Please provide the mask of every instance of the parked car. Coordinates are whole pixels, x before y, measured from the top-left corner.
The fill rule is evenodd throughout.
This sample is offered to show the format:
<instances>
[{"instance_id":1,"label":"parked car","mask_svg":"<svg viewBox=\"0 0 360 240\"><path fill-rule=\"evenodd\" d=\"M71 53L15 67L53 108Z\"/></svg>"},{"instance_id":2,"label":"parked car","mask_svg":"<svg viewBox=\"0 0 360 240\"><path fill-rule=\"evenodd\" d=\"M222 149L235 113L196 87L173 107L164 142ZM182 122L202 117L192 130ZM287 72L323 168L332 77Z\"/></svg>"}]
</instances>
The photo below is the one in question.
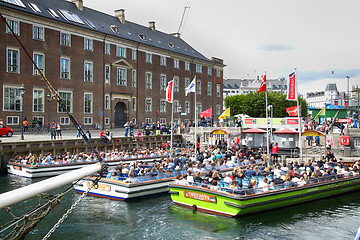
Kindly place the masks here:
<instances>
[{"instance_id":1,"label":"parked car","mask_svg":"<svg viewBox=\"0 0 360 240\"><path fill-rule=\"evenodd\" d=\"M13 134L13 130L9 127L5 126L7 125L1 124L0 125L0 136L6 135L7 137L11 137Z\"/></svg>"}]
</instances>

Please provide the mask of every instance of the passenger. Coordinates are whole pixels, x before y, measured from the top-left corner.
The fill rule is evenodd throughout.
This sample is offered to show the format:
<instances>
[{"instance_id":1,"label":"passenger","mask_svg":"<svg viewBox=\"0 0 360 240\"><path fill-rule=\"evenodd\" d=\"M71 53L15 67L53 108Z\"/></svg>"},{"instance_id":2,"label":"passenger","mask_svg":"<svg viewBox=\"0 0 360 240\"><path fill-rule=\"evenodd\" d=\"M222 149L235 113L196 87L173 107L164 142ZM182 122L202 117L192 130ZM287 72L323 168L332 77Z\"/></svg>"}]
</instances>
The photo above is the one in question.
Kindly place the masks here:
<instances>
[{"instance_id":1,"label":"passenger","mask_svg":"<svg viewBox=\"0 0 360 240\"><path fill-rule=\"evenodd\" d=\"M269 191L269 187L268 180L265 176L261 182L259 182L258 186L259 190L263 191L264 192Z\"/></svg>"},{"instance_id":2,"label":"passenger","mask_svg":"<svg viewBox=\"0 0 360 240\"><path fill-rule=\"evenodd\" d=\"M256 185L255 187L256 183L256 179L252 179L248 185L248 187L246 191L247 194L252 194L256 192Z\"/></svg>"},{"instance_id":3,"label":"passenger","mask_svg":"<svg viewBox=\"0 0 360 240\"><path fill-rule=\"evenodd\" d=\"M233 190L239 189L237 187L237 181L235 180L233 180L230 184L228 188L228 189Z\"/></svg>"},{"instance_id":4,"label":"passenger","mask_svg":"<svg viewBox=\"0 0 360 240\"><path fill-rule=\"evenodd\" d=\"M192 174L191 171L192 170L188 170L188 174L187 179L188 182L192 182L193 184L194 181L194 177L190 174Z\"/></svg>"},{"instance_id":5,"label":"passenger","mask_svg":"<svg viewBox=\"0 0 360 240\"><path fill-rule=\"evenodd\" d=\"M219 190L219 187L217 185L217 180L213 180L212 182L212 186L211 184L210 189L215 190Z\"/></svg>"},{"instance_id":6,"label":"passenger","mask_svg":"<svg viewBox=\"0 0 360 240\"><path fill-rule=\"evenodd\" d=\"M129 177L123 182L130 183L139 183L140 181L136 178L135 177L133 172L132 171L129 173Z\"/></svg>"},{"instance_id":7,"label":"passenger","mask_svg":"<svg viewBox=\"0 0 360 240\"><path fill-rule=\"evenodd\" d=\"M298 182L297 183L298 186L303 186L307 183L303 175L300 177L300 181Z\"/></svg>"},{"instance_id":8,"label":"passenger","mask_svg":"<svg viewBox=\"0 0 360 240\"><path fill-rule=\"evenodd\" d=\"M216 170L215 170L212 175L212 180L220 181L221 179L221 178Z\"/></svg>"},{"instance_id":9,"label":"passenger","mask_svg":"<svg viewBox=\"0 0 360 240\"><path fill-rule=\"evenodd\" d=\"M230 185L232 183L233 179L230 178L231 172L227 172L226 175L226 176L223 180L224 183L226 183Z\"/></svg>"},{"instance_id":10,"label":"passenger","mask_svg":"<svg viewBox=\"0 0 360 240\"><path fill-rule=\"evenodd\" d=\"M201 174L202 173L198 172L196 173L195 174L194 181L200 183L202 182Z\"/></svg>"}]
</instances>

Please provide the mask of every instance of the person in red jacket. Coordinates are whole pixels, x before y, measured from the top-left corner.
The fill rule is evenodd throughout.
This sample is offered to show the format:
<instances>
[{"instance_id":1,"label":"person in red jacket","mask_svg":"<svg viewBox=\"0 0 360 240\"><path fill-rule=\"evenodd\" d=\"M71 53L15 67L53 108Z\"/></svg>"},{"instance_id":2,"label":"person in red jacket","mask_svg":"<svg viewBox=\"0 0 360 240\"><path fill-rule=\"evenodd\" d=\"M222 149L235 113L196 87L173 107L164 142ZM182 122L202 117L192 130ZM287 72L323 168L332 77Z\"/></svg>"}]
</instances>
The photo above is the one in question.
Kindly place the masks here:
<instances>
[{"instance_id":1,"label":"person in red jacket","mask_svg":"<svg viewBox=\"0 0 360 240\"><path fill-rule=\"evenodd\" d=\"M278 160L278 155L279 149L277 141L274 146L272 148L272 156L274 160Z\"/></svg>"}]
</instances>

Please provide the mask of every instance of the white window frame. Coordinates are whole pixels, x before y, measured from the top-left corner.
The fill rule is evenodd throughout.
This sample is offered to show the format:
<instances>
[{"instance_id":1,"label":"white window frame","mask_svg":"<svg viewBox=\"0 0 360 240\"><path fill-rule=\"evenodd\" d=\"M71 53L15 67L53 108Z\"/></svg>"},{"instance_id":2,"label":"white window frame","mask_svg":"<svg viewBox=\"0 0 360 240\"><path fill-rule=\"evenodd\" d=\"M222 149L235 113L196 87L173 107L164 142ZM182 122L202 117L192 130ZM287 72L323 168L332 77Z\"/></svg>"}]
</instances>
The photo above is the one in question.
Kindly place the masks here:
<instances>
[{"instance_id":1,"label":"white window frame","mask_svg":"<svg viewBox=\"0 0 360 240\"><path fill-rule=\"evenodd\" d=\"M145 75L145 88L148 89L152 89L152 73L150 72L146 72ZM149 75L149 79L148 77Z\"/></svg>"},{"instance_id":2,"label":"white window frame","mask_svg":"<svg viewBox=\"0 0 360 240\"><path fill-rule=\"evenodd\" d=\"M160 112L166 112L166 99L160 99Z\"/></svg>"},{"instance_id":3,"label":"white window frame","mask_svg":"<svg viewBox=\"0 0 360 240\"><path fill-rule=\"evenodd\" d=\"M150 124L152 123L152 118L145 118L145 123Z\"/></svg>"},{"instance_id":4,"label":"white window frame","mask_svg":"<svg viewBox=\"0 0 360 240\"><path fill-rule=\"evenodd\" d=\"M45 54L43 53L37 52L33 52L33 59L35 63L36 63L38 67L42 72L43 73L45 73ZM33 67L33 75L38 76L40 75L38 70L35 68L35 64ZM39 62L36 56L36 55L41 56L42 56L42 61L40 65Z\"/></svg>"},{"instance_id":5,"label":"white window frame","mask_svg":"<svg viewBox=\"0 0 360 240\"><path fill-rule=\"evenodd\" d=\"M184 82L185 88L185 89L189 86L190 82L190 79L189 78L185 78Z\"/></svg>"},{"instance_id":6,"label":"white window frame","mask_svg":"<svg viewBox=\"0 0 360 240\"><path fill-rule=\"evenodd\" d=\"M6 125L11 126L20 125L19 116L6 116Z\"/></svg>"},{"instance_id":7,"label":"white window frame","mask_svg":"<svg viewBox=\"0 0 360 240\"><path fill-rule=\"evenodd\" d=\"M179 60L178 59L174 59L174 68L179 69Z\"/></svg>"},{"instance_id":8,"label":"white window frame","mask_svg":"<svg viewBox=\"0 0 360 240\"><path fill-rule=\"evenodd\" d=\"M145 98L145 112L152 112L152 98Z\"/></svg>"},{"instance_id":9,"label":"white window frame","mask_svg":"<svg viewBox=\"0 0 360 240\"><path fill-rule=\"evenodd\" d=\"M136 97L132 97L131 102L132 105L131 106L132 111L136 111L136 99L137 101Z\"/></svg>"},{"instance_id":10,"label":"white window frame","mask_svg":"<svg viewBox=\"0 0 360 240\"><path fill-rule=\"evenodd\" d=\"M71 79L71 59L67 57L60 57L60 79ZM68 70L70 71L66 72L63 72L62 65L62 60L67 60L68 62L68 68L69 68ZM68 77L65 76L64 78L62 73L68 73Z\"/></svg>"},{"instance_id":11,"label":"white window frame","mask_svg":"<svg viewBox=\"0 0 360 240\"><path fill-rule=\"evenodd\" d=\"M196 64L196 73L202 73L202 65L198 64Z\"/></svg>"},{"instance_id":12,"label":"white window frame","mask_svg":"<svg viewBox=\"0 0 360 240\"><path fill-rule=\"evenodd\" d=\"M200 114L198 113L202 112L202 103L201 102L197 102L196 105L197 110L197 114Z\"/></svg>"},{"instance_id":13,"label":"white window frame","mask_svg":"<svg viewBox=\"0 0 360 240\"><path fill-rule=\"evenodd\" d=\"M221 97L221 85L220 84L216 84L216 97Z\"/></svg>"},{"instance_id":14,"label":"white window frame","mask_svg":"<svg viewBox=\"0 0 360 240\"><path fill-rule=\"evenodd\" d=\"M33 25L33 39L35 40L44 41L45 39L45 32L44 27L37 25Z\"/></svg>"},{"instance_id":15,"label":"white window frame","mask_svg":"<svg viewBox=\"0 0 360 240\"><path fill-rule=\"evenodd\" d=\"M110 125L110 118L105 118L105 123L103 124L107 125Z\"/></svg>"},{"instance_id":16,"label":"white window frame","mask_svg":"<svg viewBox=\"0 0 360 240\"><path fill-rule=\"evenodd\" d=\"M84 105L83 112L85 114L92 114L93 112L93 102L94 104L93 93L91 92L84 92L84 98L83 105L84 103L83 107ZM91 96L90 102L90 106L87 106L86 103L86 98L87 96ZM87 108L90 108L88 112L87 109Z\"/></svg>"},{"instance_id":17,"label":"white window frame","mask_svg":"<svg viewBox=\"0 0 360 240\"><path fill-rule=\"evenodd\" d=\"M216 76L220 78L221 74L220 75L220 70L218 68L216 71Z\"/></svg>"},{"instance_id":18,"label":"white window frame","mask_svg":"<svg viewBox=\"0 0 360 240\"><path fill-rule=\"evenodd\" d=\"M63 46L71 47L71 34L66 32L60 32L60 45ZM67 36L69 37L68 42L67 44L67 42L63 42L63 36Z\"/></svg>"},{"instance_id":19,"label":"white window frame","mask_svg":"<svg viewBox=\"0 0 360 240\"><path fill-rule=\"evenodd\" d=\"M3 86L3 111L14 112L18 112L22 111L23 103L23 101L20 90L20 86ZM11 96L8 96L9 101L7 105L9 105L9 108L5 109L5 89L9 88L7 89L13 89L12 91L14 96L11 98ZM13 105L15 109L11 109L10 106ZM14 102L11 105L11 100ZM18 109L17 107L18 105Z\"/></svg>"},{"instance_id":20,"label":"white window frame","mask_svg":"<svg viewBox=\"0 0 360 240\"><path fill-rule=\"evenodd\" d=\"M109 64L105 64L105 72L104 70L105 74L104 76L105 80L105 84L110 84L111 68ZM107 70L108 68L108 72Z\"/></svg>"},{"instance_id":21,"label":"white window frame","mask_svg":"<svg viewBox=\"0 0 360 240\"><path fill-rule=\"evenodd\" d=\"M185 61L185 71L190 71L190 62Z\"/></svg>"},{"instance_id":22,"label":"white window frame","mask_svg":"<svg viewBox=\"0 0 360 240\"><path fill-rule=\"evenodd\" d=\"M160 90L162 91L166 91L167 84L166 75L167 74L161 74L160 77Z\"/></svg>"},{"instance_id":23,"label":"white window frame","mask_svg":"<svg viewBox=\"0 0 360 240\"><path fill-rule=\"evenodd\" d=\"M212 76L212 69L213 68L209 67L208 66L207 71L208 76Z\"/></svg>"},{"instance_id":24,"label":"white window frame","mask_svg":"<svg viewBox=\"0 0 360 240\"><path fill-rule=\"evenodd\" d=\"M137 72L136 70L132 70L132 87L136 87L136 83L137 79L136 80Z\"/></svg>"},{"instance_id":25,"label":"white window frame","mask_svg":"<svg viewBox=\"0 0 360 240\"><path fill-rule=\"evenodd\" d=\"M116 55L117 57L126 58L126 47L118 45L116 47Z\"/></svg>"},{"instance_id":26,"label":"white window frame","mask_svg":"<svg viewBox=\"0 0 360 240\"><path fill-rule=\"evenodd\" d=\"M174 77L174 92L179 92L179 77L175 76Z\"/></svg>"},{"instance_id":27,"label":"white window frame","mask_svg":"<svg viewBox=\"0 0 360 240\"><path fill-rule=\"evenodd\" d=\"M107 55L110 55L111 53L111 47L110 43L107 43L106 41L105 46L105 52L103 52Z\"/></svg>"},{"instance_id":28,"label":"white window frame","mask_svg":"<svg viewBox=\"0 0 360 240\"><path fill-rule=\"evenodd\" d=\"M105 94L104 97L104 109L110 109L110 95L109 94Z\"/></svg>"},{"instance_id":29,"label":"white window frame","mask_svg":"<svg viewBox=\"0 0 360 240\"><path fill-rule=\"evenodd\" d=\"M117 85L120 86L127 86L127 70L126 68L118 67L117 68ZM125 74L120 74L123 73Z\"/></svg>"},{"instance_id":30,"label":"white window frame","mask_svg":"<svg viewBox=\"0 0 360 240\"><path fill-rule=\"evenodd\" d=\"M136 60L136 50L132 49L132 60Z\"/></svg>"},{"instance_id":31,"label":"white window frame","mask_svg":"<svg viewBox=\"0 0 360 240\"><path fill-rule=\"evenodd\" d=\"M58 94L61 95L61 93L70 94L71 98L70 99L70 104L68 110L71 114L73 111L73 93L72 91L64 90L58 90ZM60 113L65 113L65 111L63 110L60 111L60 107L58 102L57 107L57 112Z\"/></svg>"},{"instance_id":32,"label":"white window frame","mask_svg":"<svg viewBox=\"0 0 360 240\"><path fill-rule=\"evenodd\" d=\"M60 117L60 124L63 125L70 125L70 121L69 117Z\"/></svg>"},{"instance_id":33,"label":"white window frame","mask_svg":"<svg viewBox=\"0 0 360 240\"><path fill-rule=\"evenodd\" d=\"M160 118L160 123L162 124L166 124L167 123L166 118Z\"/></svg>"},{"instance_id":34,"label":"white window frame","mask_svg":"<svg viewBox=\"0 0 360 240\"><path fill-rule=\"evenodd\" d=\"M92 125L93 123L93 118L91 117L84 117L84 125Z\"/></svg>"},{"instance_id":35,"label":"white window frame","mask_svg":"<svg viewBox=\"0 0 360 240\"><path fill-rule=\"evenodd\" d=\"M199 80L201 79L197 80L196 85L196 93L199 95L201 95L201 80Z\"/></svg>"},{"instance_id":36,"label":"white window frame","mask_svg":"<svg viewBox=\"0 0 360 240\"><path fill-rule=\"evenodd\" d=\"M20 50L18 48L8 47L7 46L6 53L6 71L9 73L20 73ZM16 70L17 71L9 71L9 67L14 68L14 67L13 63L11 66L9 63L9 51L13 51L17 53L16 66L15 64ZM12 53L11 61L13 62L13 55Z\"/></svg>"},{"instance_id":37,"label":"white window frame","mask_svg":"<svg viewBox=\"0 0 360 240\"><path fill-rule=\"evenodd\" d=\"M174 113L178 113L179 111L180 104L178 100L174 100L173 102L174 106Z\"/></svg>"},{"instance_id":38,"label":"white window frame","mask_svg":"<svg viewBox=\"0 0 360 240\"><path fill-rule=\"evenodd\" d=\"M146 53L146 61L144 62L149 63L151 64L152 62L152 54L150 53Z\"/></svg>"},{"instance_id":39,"label":"white window frame","mask_svg":"<svg viewBox=\"0 0 360 240\"><path fill-rule=\"evenodd\" d=\"M84 38L84 50L91 51L93 51L93 39L88 38Z\"/></svg>"},{"instance_id":40,"label":"white window frame","mask_svg":"<svg viewBox=\"0 0 360 240\"><path fill-rule=\"evenodd\" d=\"M18 36L20 35L20 22L17 20L11 18L7 18L6 20L8 24L9 24L11 28L12 27L13 32ZM11 34L12 34L11 30L6 26L6 33ZM16 24L15 27L14 29L14 24Z\"/></svg>"},{"instance_id":41,"label":"white window frame","mask_svg":"<svg viewBox=\"0 0 360 240\"><path fill-rule=\"evenodd\" d=\"M33 88L33 92L32 97L33 95L32 107L32 111L35 112L44 112L44 107L45 93L44 89L40 88ZM40 91L42 92L39 99L41 99L41 103L39 104L40 103L35 104L35 91ZM43 109L41 110L40 111L35 109L35 107L36 105L41 108Z\"/></svg>"},{"instance_id":42,"label":"white window frame","mask_svg":"<svg viewBox=\"0 0 360 240\"><path fill-rule=\"evenodd\" d=\"M164 56L160 56L160 66L166 66L166 57Z\"/></svg>"},{"instance_id":43,"label":"white window frame","mask_svg":"<svg viewBox=\"0 0 360 240\"><path fill-rule=\"evenodd\" d=\"M221 114L221 108L220 104L216 104L216 115L220 116L219 115Z\"/></svg>"},{"instance_id":44,"label":"white window frame","mask_svg":"<svg viewBox=\"0 0 360 240\"><path fill-rule=\"evenodd\" d=\"M213 83L209 82L207 84L207 94L208 96L212 96L212 84Z\"/></svg>"},{"instance_id":45,"label":"white window frame","mask_svg":"<svg viewBox=\"0 0 360 240\"><path fill-rule=\"evenodd\" d=\"M185 113L188 114L190 113L190 102L189 101L185 101L184 106L185 109L184 110Z\"/></svg>"},{"instance_id":46,"label":"white window frame","mask_svg":"<svg viewBox=\"0 0 360 240\"><path fill-rule=\"evenodd\" d=\"M93 82L93 62L88 61L84 61L84 81L87 82ZM91 67L90 68L90 69L87 68ZM89 73L91 74L88 74Z\"/></svg>"}]
</instances>

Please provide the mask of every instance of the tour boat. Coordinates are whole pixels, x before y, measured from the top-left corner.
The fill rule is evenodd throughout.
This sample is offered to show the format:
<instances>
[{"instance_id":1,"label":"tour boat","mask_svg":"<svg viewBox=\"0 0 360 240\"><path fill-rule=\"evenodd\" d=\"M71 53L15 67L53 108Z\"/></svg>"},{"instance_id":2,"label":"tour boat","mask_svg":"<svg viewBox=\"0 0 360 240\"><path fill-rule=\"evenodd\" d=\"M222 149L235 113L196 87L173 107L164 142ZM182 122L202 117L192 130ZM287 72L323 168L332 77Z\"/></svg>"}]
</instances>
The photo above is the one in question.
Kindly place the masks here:
<instances>
[{"instance_id":1,"label":"tour boat","mask_svg":"<svg viewBox=\"0 0 360 240\"><path fill-rule=\"evenodd\" d=\"M275 189L270 191L247 194L246 190L231 190L224 188L220 188L220 190L212 190L207 188L200 184L196 183L190 185L170 184L170 193L172 201L176 204L184 206L192 209L209 213L233 217L240 215L263 211L282 207L337 195L343 194L347 192L355 191L360 189L360 176L342 177L335 175L334 179L330 180L323 178L319 178L317 182L306 184L302 186L297 186L286 188L281 188L275 187Z\"/></svg>"},{"instance_id":2,"label":"tour boat","mask_svg":"<svg viewBox=\"0 0 360 240\"><path fill-rule=\"evenodd\" d=\"M54 176L58 175L74 170L96 163L96 161L75 162L63 164L46 164L34 165L18 163L10 161L7 165L7 169L8 173L20 176L29 178L46 177ZM155 157L139 158L131 158L112 160L107 160L103 162L110 166L114 166L118 164L122 161L122 162L127 164L131 163L135 161L153 161L167 156L153 156Z\"/></svg>"}]
</instances>

